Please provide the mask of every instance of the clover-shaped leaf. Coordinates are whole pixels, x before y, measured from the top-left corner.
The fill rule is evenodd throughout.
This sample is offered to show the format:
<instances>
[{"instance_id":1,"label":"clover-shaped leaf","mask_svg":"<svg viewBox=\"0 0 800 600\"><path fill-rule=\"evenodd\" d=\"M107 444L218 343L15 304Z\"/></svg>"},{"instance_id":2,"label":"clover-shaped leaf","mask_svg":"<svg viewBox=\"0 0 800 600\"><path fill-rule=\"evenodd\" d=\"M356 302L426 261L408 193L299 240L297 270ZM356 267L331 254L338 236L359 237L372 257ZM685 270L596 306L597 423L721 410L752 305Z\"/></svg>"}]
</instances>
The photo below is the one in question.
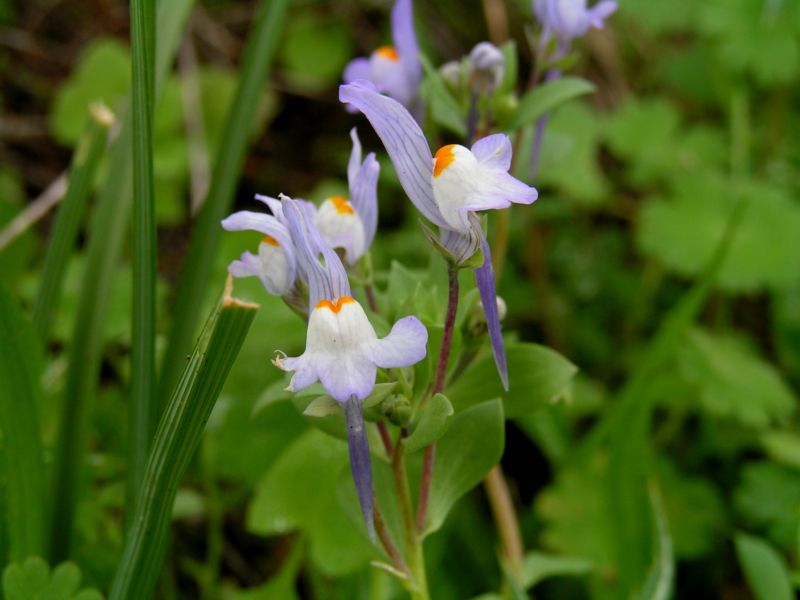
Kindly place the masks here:
<instances>
[{"instance_id":1,"label":"clover-shaped leaf","mask_svg":"<svg viewBox=\"0 0 800 600\"><path fill-rule=\"evenodd\" d=\"M5 600L102 600L102 595L96 589L88 588L80 589L81 573L78 566L70 562L61 563L51 572L50 568L44 560L38 557L31 557L20 563L13 563L7 566L3 573L3 590Z\"/></svg>"}]
</instances>

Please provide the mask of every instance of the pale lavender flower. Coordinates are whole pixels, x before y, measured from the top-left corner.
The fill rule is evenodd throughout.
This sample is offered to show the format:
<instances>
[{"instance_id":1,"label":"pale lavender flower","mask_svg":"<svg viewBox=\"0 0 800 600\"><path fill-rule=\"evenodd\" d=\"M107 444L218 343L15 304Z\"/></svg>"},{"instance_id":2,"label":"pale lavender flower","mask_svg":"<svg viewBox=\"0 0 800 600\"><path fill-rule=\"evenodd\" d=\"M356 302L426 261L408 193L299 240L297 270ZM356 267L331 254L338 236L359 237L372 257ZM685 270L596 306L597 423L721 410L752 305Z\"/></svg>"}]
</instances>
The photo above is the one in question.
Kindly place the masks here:
<instances>
[{"instance_id":1,"label":"pale lavender flower","mask_svg":"<svg viewBox=\"0 0 800 600\"><path fill-rule=\"evenodd\" d=\"M588 8L586 0L533 0L533 11L543 26L545 43L552 38L556 38L562 50L569 47L571 40L586 34L590 28L603 28L605 19L609 17L617 8L617 0L600 0L592 8Z\"/></svg>"},{"instance_id":2,"label":"pale lavender flower","mask_svg":"<svg viewBox=\"0 0 800 600\"><path fill-rule=\"evenodd\" d=\"M318 208L310 202L296 199L312 217L323 238L333 247L342 249L347 265L355 264L372 245L377 227L377 184L380 168L373 152L362 161L361 145L355 127L350 132L353 146L348 164L348 179L350 199L336 196L326 199ZM304 279L298 276L294 244L287 229L280 200L267 196L257 194L256 199L267 205L272 214L266 214L249 211L236 212L222 221L222 227L229 231L253 230L265 234L259 244L257 255L247 251L229 265L228 271L235 277L258 276L268 293L286 298L293 305L298 305L296 284Z\"/></svg>"},{"instance_id":3,"label":"pale lavender flower","mask_svg":"<svg viewBox=\"0 0 800 600\"><path fill-rule=\"evenodd\" d=\"M296 250L298 271L308 283L309 299L309 314L305 352L297 357L287 357L281 353L273 362L279 368L293 373L287 390L299 391L319 381L331 397L343 406L347 421L352 471L362 510L370 534L374 539L371 471L368 445L362 414L361 402L373 391L378 368L399 368L413 365L426 356L427 330L415 316L407 316L397 321L387 336L380 340L360 304L352 297L345 269L337 254L323 239L313 222L313 214L299 202L283 196L283 214Z\"/></svg>"},{"instance_id":4,"label":"pale lavender flower","mask_svg":"<svg viewBox=\"0 0 800 600\"><path fill-rule=\"evenodd\" d=\"M394 100L378 93L367 81L340 86L340 100L352 105L364 113L383 142L397 172L400 183L415 206L429 220L440 227L440 242L460 264L466 262L480 249L483 253L483 264L475 270L476 280L486 312L488 327L496 364L503 383L507 388L507 368L497 309L494 278L488 244L475 212L481 210L506 208L512 203L530 204L538 197L537 191L508 174L512 151L510 140L502 133L480 139L470 148L453 144L441 147L433 157L423 132L405 108Z\"/></svg>"},{"instance_id":5,"label":"pale lavender flower","mask_svg":"<svg viewBox=\"0 0 800 600\"><path fill-rule=\"evenodd\" d=\"M422 69L419 57L419 48L413 26L413 9L411 0L397 0L392 10L391 17L392 33L394 46L382 46L375 50L369 58L356 58L346 66L343 77L345 84L362 79L371 81L381 93L385 93L418 113L418 99L419 87L422 75Z\"/></svg>"}]
</instances>

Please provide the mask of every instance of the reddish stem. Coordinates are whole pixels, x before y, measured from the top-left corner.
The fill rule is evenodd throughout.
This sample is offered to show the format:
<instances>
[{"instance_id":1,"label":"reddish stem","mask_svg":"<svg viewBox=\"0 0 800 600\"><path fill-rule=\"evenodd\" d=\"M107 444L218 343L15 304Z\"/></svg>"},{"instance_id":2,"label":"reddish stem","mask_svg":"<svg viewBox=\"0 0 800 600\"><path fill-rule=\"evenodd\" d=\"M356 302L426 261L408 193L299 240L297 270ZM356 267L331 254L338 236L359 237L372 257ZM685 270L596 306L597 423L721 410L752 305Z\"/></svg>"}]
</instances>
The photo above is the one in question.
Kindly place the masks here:
<instances>
[{"instance_id":1,"label":"reddish stem","mask_svg":"<svg viewBox=\"0 0 800 600\"><path fill-rule=\"evenodd\" d=\"M377 426L383 445L388 457L391 458L393 454L393 446L389 432L384 421L378 421Z\"/></svg>"}]
</instances>

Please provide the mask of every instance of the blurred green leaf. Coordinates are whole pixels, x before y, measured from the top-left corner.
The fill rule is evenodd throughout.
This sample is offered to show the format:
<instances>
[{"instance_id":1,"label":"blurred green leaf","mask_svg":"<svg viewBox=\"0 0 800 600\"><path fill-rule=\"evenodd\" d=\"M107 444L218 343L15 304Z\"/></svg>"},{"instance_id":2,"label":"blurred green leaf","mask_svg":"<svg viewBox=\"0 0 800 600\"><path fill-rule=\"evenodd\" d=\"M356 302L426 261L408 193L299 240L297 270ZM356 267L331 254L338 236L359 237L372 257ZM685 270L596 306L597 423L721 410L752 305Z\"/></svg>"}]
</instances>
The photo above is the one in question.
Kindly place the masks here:
<instances>
[{"instance_id":1,"label":"blurred green leaf","mask_svg":"<svg viewBox=\"0 0 800 600\"><path fill-rule=\"evenodd\" d=\"M34 231L30 229L23 233L8 246L0 249L0 278L9 285L14 285L23 273L27 266L32 256L36 239ZM6 167L0 167L0 230L4 229L19 213L24 207L24 192L20 178L18 174Z\"/></svg>"},{"instance_id":2,"label":"blurred green leaf","mask_svg":"<svg viewBox=\"0 0 800 600\"><path fill-rule=\"evenodd\" d=\"M286 76L297 86L309 90L319 90L336 83L340 80L346 63L353 54L352 36L338 19L321 17L317 12L308 12L295 15L288 21L280 54L281 61L287 70Z\"/></svg>"},{"instance_id":3,"label":"blurred green leaf","mask_svg":"<svg viewBox=\"0 0 800 600\"><path fill-rule=\"evenodd\" d=\"M696 276L713 254L719 239L729 220L736 194L750 201L720 271L717 284L729 291L754 291L767 287L785 288L800 281L800 262L793 260L796 244L796 234L800 229L800 206L780 188L753 181L740 185L736 191L724 179L707 174L699 174L676 179L674 196L669 201L653 200L644 205L637 229L637 243L643 252L658 259L671 269L684 276Z\"/></svg>"},{"instance_id":4,"label":"blurred green leaf","mask_svg":"<svg viewBox=\"0 0 800 600\"><path fill-rule=\"evenodd\" d=\"M508 123L504 124L503 129L508 132L513 132L523 127L534 124L538 119L550 111L572 99L594 92L595 86L589 81L576 77L565 77L560 79L541 84L523 96L520 100L516 111Z\"/></svg>"},{"instance_id":5,"label":"blurred green leaf","mask_svg":"<svg viewBox=\"0 0 800 600\"><path fill-rule=\"evenodd\" d=\"M525 554L522 570L522 581L525 588L529 589L545 579L556 577L579 576L592 572L594 566L591 561L580 557L553 555L537 551Z\"/></svg>"},{"instance_id":6,"label":"blurred green leaf","mask_svg":"<svg viewBox=\"0 0 800 600\"><path fill-rule=\"evenodd\" d=\"M79 589L82 576L79 567L70 561L59 564L52 572L45 561L38 557L31 557L20 563L13 563L7 566L3 572L3 590L5 600L102 600L103 596L97 590L88 588Z\"/></svg>"},{"instance_id":7,"label":"blurred green leaf","mask_svg":"<svg viewBox=\"0 0 800 600\"><path fill-rule=\"evenodd\" d=\"M454 411L450 401L442 394L437 393L428 401L417 416L415 426L411 434L406 441L406 448L408 452L414 452L427 446L439 439L447 430L449 421Z\"/></svg>"},{"instance_id":8,"label":"blurred green leaf","mask_svg":"<svg viewBox=\"0 0 800 600\"><path fill-rule=\"evenodd\" d=\"M685 344L681 347L678 360L679 371L686 381L698 388L702 410L716 417L732 418L749 427L764 428L775 422L784 422L794 410L797 400L777 369L759 357L753 350L736 338L730 336L716 335L701 329L694 329L689 334Z\"/></svg>"},{"instance_id":9,"label":"blurred green leaf","mask_svg":"<svg viewBox=\"0 0 800 600\"><path fill-rule=\"evenodd\" d=\"M761 442L767 454L776 462L784 466L800 470L800 435L792 431L768 431L761 436Z\"/></svg>"},{"instance_id":10,"label":"blurred green leaf","mask_svg":"<svg viewBox=\"0 0 800 600\"><path fill-rule=\"evenodd\" d=\"M796 597L794 593L786 563L782 556L766 541L760 538L743 533L738 533L734 538L737 555L751 589L758 600L791 600Z\"/></svg>"},{"instance_id":11,"label":"blurred green leaf","mask_svg":"<svg viewBox=\"0 0 800 600\"><path fill-rule=\"evenodd\" d=\"M694 30L696 26L696 19L695 15L698 5L694 0L676 0L666 3L647 0L628 0L620 5L621 16L626 16L637 25L641 25L654 34L662 34Z\"/></svg>"},{"instance_id":12,"label":"blurred green leaf","mask_svg":"<svg viewBox=\"0 0 800 600\"><path fill-rule=\"evenodd\" d=\"M555 351L540 345L525 343L513 343L506 346L509 378L509 391L505 392L497 375L493 357L488 355L470 367L453 383L446 387L446 394L452 401L457 410L494 398L503 398L504 411L508 419L528 414L546 403L553 401L566 391L567 387L577 371L577 367Z\"/></svg>"},{"instance_id":13,"label":"blurred green leaf","mask_svg":"<svg viewBox=\"0 0 800 600\"><path fill-rule=\"evenodd\" d=\"M69 80L61 86L55 96L53 106L49 116L51 129L59 142L66 145L74 145L80 137L85 121L86 112L91 102L102 101L116 113L130 88L131 76L130 57L128 49L115 38L99 38L92 41L82 53Z\"/></svg>"},{"instance_id":14,"label":"blurred green leaf","mask_svg":"<svg viewBox=\"0 0 800 600\"><path fill-rule=\"evenodd\" d=\"M425 77L422 87L422 96L430 108L432 120L462 138L466 135L465 112L450 92L436 69L425 55L421 54L420 59L425 73Z\"/></svg>"},{"instance_id":15,"label":"blurred green leaf","mask_svg":"<svg viewBox=\"0 0 800 600\"><path fill-rule=\"evenodd\" d=\"M672 540L666 518L660 486L654 481L650 481L648 489L653 516L655 536L654 543L653 560L642 590L637 596L642 600L669 600L672 596L673 589L675 584L675 560Z\"/></svg>"},{"instance_id":16,"label":"blurred green leaf","mask_svg":"<svg viewBox=\"0 0 800 600\"><path fill-rule=\"evenodd\" d=\"M765 529L771 539L785 549L795 549L798 529L800 525L800 472L766 461L747 463L742 470L741 480L734 494L734 503L737 509L751 525Z\"/></svg>"},{"instance_id":17,"label":"blurred green leaf","mask_svg":"<svg viewBox=\"0 0 800 600\"><path fill-rule=\"evenodd\" d=\"M425 534L431 533L440 528L453 504L463 495L480 482L489 470L500 460L504 446L504 424L503 405L498 399L470 407L456 414L451 421L448 431L439 441L437 445L435 465L425 529Z\"/></svg>"}]
</instances>

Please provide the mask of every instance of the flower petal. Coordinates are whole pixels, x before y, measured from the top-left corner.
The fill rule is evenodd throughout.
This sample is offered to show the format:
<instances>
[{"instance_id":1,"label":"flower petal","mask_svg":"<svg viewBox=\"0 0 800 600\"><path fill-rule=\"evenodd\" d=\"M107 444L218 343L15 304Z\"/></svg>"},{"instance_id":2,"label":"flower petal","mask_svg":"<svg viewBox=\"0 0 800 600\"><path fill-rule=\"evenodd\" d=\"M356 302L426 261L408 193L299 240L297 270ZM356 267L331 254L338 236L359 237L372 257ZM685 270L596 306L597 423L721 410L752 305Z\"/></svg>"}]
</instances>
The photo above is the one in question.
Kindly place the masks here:
<instances>
[{"instance_id":1,"label":"flower petal","mask_svg":"<svg viewBox=\"0 0 800 600\"><path fill-rule=\"evenodd\" d=\"M512 145L508 136L504 134L495 134L484 137L478 140L472 145L471 150L479 162L493 168L508 172L511 165L512 155Z\"/></svg>"},{"instance_id":2,"label":"flower petal","mask_svg":"<svg viewBox=\"0 0 800 600\"><path fill-rule=\"evenodd\" d=\"M474 231L473 226L468 233L464 233L449 229L442 228L440 232L440 241L445 248L452 254L457 264L461 264L471 258L477 252L481 245L480 238Z\"/></svg>"},{"instance_id":3,"label":"flower petal","mask_svg":"<svg viewBox=\"0 0 800 600\"><path fill-rule=\"evenodd\" d=\"M358 135L357 130L354 126L350 131L350 135L352 143L352 148L347 168L348 184L351 189L354 185L354 181L357 173L361 166L362 162L362 147Z\"/></svg>"},{"instance_id":4,"label":"flower petal","mask_svg":"<svg viewBox=\"0 0 800 600\"><path fill-rule=\"evenodd\" d=\"M364 228L365 243L364 247L366 251L371 245L376 232L378 215L377 192L377 184L380 171L380 166L375 157L375 153L369 153L350 184L351 203Z\"/></svg>"},{"instance_id":5,"label":"flower petal","mask_svg":"<svg viewBox=\"0 0 800 600\"><path fill-rule=\"evenodd\" d=\"M474 270L475 279L480 295L486 318L489 336L495 361L504 389L508 391L508 378L506 358L504 344L501 332L498 310L493 269L489 245L481 229L481 244L484 256L484 262L482 266Z\"/></svg>"},{"instance_id":6,"label":"flower petal","mask_svg":"<svg viewBox=\"0 0 800 600\"><path fill-rule=\"evenodd\" d=\"M397 0L391 12L391 21L393 40L407 78L407 85L411 88L409 98L415 98L418 94L418 90L422 74L422 69L419 57L419 48L415 34L413 18L413 8L411 0Z\"/></svg>"},{"instance_id":7,"label":"flower petal","mask_svg":"<svg viewBox=\"0 0 800 600\"><path fill-rule=\"evenodd\" d=\"M589 20L591 27L601 29L604 25L604 20L617 10L617 2L614 0L601 0L588 11Z\"/></svg>"},{"instance_id":8,"label":"flower petal","mask_svg":"<svg viewBox=\"0 0 800 600\"><path fill-rule=\"evenodd\" d=\"M343 75L343 82L348 83L361 79L369 79L371 68L369 58L361 57L350 61L346 66Z\"/></svg>"},{"instance_id":9,"label":"flower petal","mask_svg":"<svg viewBox=\"0 0 800 600\"><path fill-rule=\"evenodd\" d=\"M511 203L524 204L532 204L538 197L538 191L503 171L492 171L487 169L480 181L480 188L469 194L460 210L477 211L507 208Z\"/></svg>"},{"instance_id":10,"label":"flower petal","mask_svg":"<svg viewBox=\"0 0 800 600\"><path fill-rule=\"evenodd\" d=\"M351 470L359 502L370 539L375 543L376 539L374 524L374 516L371 461L370 457L368 439L363 418L361 401L353 396L347 400L344 407L348 436L348 442Z\"/></svg>"},{"instance_id":11,"label":"flower petal","mask_svg":"<svg viewBox=\"0 0 800 600\"><path fill-rule=\"evenodd\" d=\"M384 368L396 368L410 366L417 363L425 357L427 350L426 346L428 337L427 330L417 317L407 316L397 321L388 335L382 339L376 339L370 343L370 356L377 366Z\"/></svg>"},{"instance_id":12,"label":"flower petal","mask_svg":"<svg viewBox=\"0 0 800 600\"><path fill-rule=\"evenodd\" d=\"M381 139L394 165L400 182L406 193L417 208L425 217L438 226L446 227L447 225L440 213L434 197L432 184L433 162L429 145L420 127L405 107L394 99L379 94L372 85L364 81L359 81L354 83L340 86L340 101L351 104L363 112Z\"/></svg>"},{"instance_id":13,"label":"flower petal","mask_svg":"<svg viewBox=\"0 0 800 600\"><path fill-rule=\"evenodd\" d=\"M313 222L313 218L304 206L288 197L282 195L283 213L297 252L298 267L309 285L309 311L313 309L320 300L325 299L329 300L351 295L345 268L338 256L322 238Z\"/></svg>"},{"instance_id":14,"label":"flower petal","mask_svg":"<svg viewBox=\"0 0 800 600\"><path fill-rule=\"evenodd\" d=\"M291 239L286 228L278 222L276 218L267 214L250 211L239 211L222 220L221 223L223 228L228 231L238 231L249 230L256 231L274 238L282 245L287 245L291 244Z\"/></svg>"}]
</instances>

